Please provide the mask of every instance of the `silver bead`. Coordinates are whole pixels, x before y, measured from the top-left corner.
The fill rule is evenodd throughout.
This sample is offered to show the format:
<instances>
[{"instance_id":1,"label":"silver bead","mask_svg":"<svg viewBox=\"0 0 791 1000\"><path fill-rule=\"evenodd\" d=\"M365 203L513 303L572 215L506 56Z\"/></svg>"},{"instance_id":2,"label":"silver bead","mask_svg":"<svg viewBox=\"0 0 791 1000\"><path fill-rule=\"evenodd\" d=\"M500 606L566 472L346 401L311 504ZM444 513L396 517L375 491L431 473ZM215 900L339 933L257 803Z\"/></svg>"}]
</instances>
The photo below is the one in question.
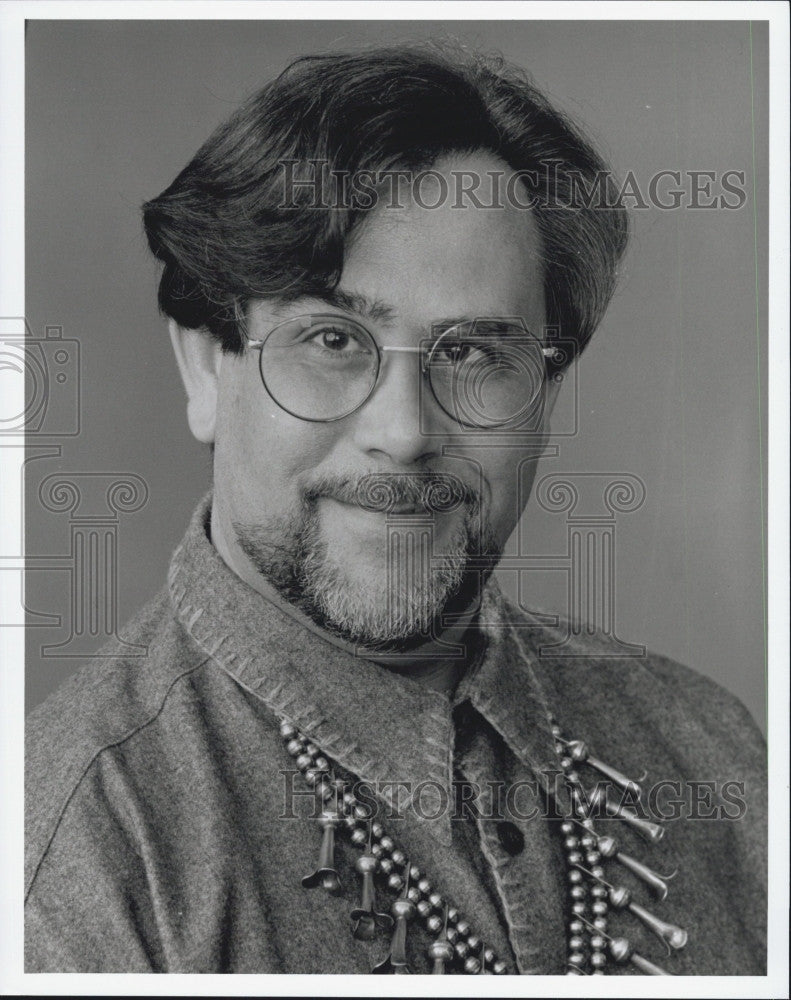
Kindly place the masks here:
<instances>
[{"instance_id":1,"label":"silver bead","mask_svg":"<svg viewBox=\"0 0 791 1000\"><path fill-rule=\"evenodd\" d=\"M372 836L377 839L382 837L384 833L383 827L378 821L374 821L371 825Z\"/></svg>"},{"instance_id":2,"label":"silver bead","mask_svg":"<svg viewBox=\"0 0 791 1000\"><path fill-rule=\"evenodd\" d=\"M415 883L419 881L422 875L422 873L419 868L415 865L410 865L410 880Z\"/></svg>"},{"instance_id":3,"label":"silver bead","mask_svg":"<svg viewBox=\"0 0 791 1000\"><path fill-rule=\"evenodd\" d=\"M583 949L584 945L584 939L580 936L573 936L569 938L568 945L569 950L574 951L579 951Z\"/></svg>"},{"instance_id":4,"label":"silver bead","mask_svg":"<svg viewBox=\"0 0 791 1000\"><path fill-rule=\"evenodd\" d=\"M579 935L584 932L585 926L582 921L578 920L572 920L569 924L568 930L571 935Z\"/></svg>"},{"instance_id":5,"label":"silver bead","mask_svg":"<svg viewBox=\"0 0 791 1000\"><path fill-rule=\"evenodd\" d=\"M598 865L601 860L601 854L597 851L591 851L586 854L586 859L588 866Z\"/></svg>"},{"instance_id":6,"label":"silver bead","mask_svg":"<svg viewBox=\"0 0 791 1000\"><path fill-rule=\"evenodd\" d=\"M564 841L564 847L569 851L576 850L579 846L580 842L578 837L574 836L568 836Z\"/></svg>"},{"instance_id":7,"label":"silver bead","mask_svg":"<svg viewBox=\"0 0 791 1000\"><path fill-rule=\"evenodd\" d=\"M357 846L361 846L367 843L367 834L363 829L359 828L352 831L350 840Z\"/></svg>"},{"instance_id":8,"label":"silver bead","mask_svg":"<svg viewBox=\"0 0 791 1000\"><path fill-rule=\"evenodd\" d=\"M330 785L322 784L317 787L317 793L323 801L328 801L335 796L334 789Z\"/></svg>"},{"instance_id":9,"label":"silver bead","mask_svg":"<svg viewBox=\"0 0 791 1000\"><path fill-rule=\"evenodd\" d=\"M493 963L492 970L493 974L497 975L501 975L506 973L507 969L505 962L501 960L498 960Z\"/></svg>"},{"instance_id":10,"label":"silver bead","mask_svg":"<svg viewBox=\"0 0 791 1000\"><path fill-rule=\"evenodd\" d=\"M606 858L614 856L617 851L617 842L611 837L607 836L598 838L597 847L601 855Z\"/></svg>"},{"instance_id":11,"label":"silver bead","mask_svg":"<svg viewBox=\"0 0 791 1000\"><path fill-rule=\"evenodd\" d=\"M591 909L592 913L596 916L603 916L607 913L608 909L607 903L601 900L597 900L592 903Z\"/></svg>"},{"instance_id":12,"label":"silver bead","mask_svg":"<svg viewBox=\"0 0 791 1000\"><path fill-rule=\"evenodd\" d=\"M445 962L452 960L454 956L454 951L451 945L445 940L435 940L429 945L428 952L428 956L433 961L441 958Z\"/></svg>"},{"instance_id":13,"label":"silver bead","mask_svg":"<svg viewBox=\"0 0 791 1000\"><path fill-rule=\"evenodd\" d=\"M570 898L574 900L585 900L587 893L585 887L580 885L572 885L569 891Z\"/></svg>"},{"instance_id":14,"label":"silver bead","mask_svg":"<svg viewBox=\"0 0 791 1000\"><path fill-rule=\"evenodd\" d=\"M564 821L561 825L561 833L565 836L569 836L573 834L575 830L575 824L568 821Z\"/></svg>"},{"instance_id":15,"label":"silver bead","mask_svg":"<svg viewBox=\"0 0 791 1000\"><path fill-rule=\"evenodd\" d=\"M560 761L560 765L563 770L567 771L573 767L573 762L571 758L567 756L563 756Z\"/></svg>"},{"instance_id":16,"label":"silver bead","mask_svg":"<svg viewBox=\"0 0 791 1000\"><path fill-rule=\"evenodd\" d=\"M465 973L472 975L478 974L482 968L480 960L474 956L470 956L465 960L464 967Z\"/></svg>"},{"instance_id":17,"label":"silver bead","mask_svg":"<svg viewBox=\"0 0 791 1000\"><path fill-rule=\"evenodd\" d=\"M580 780L579 774L576 770L568 770L565 776L567 781L574 784L579 784Z\"/></svg>"},{"instance_id":18,"label":"silver bead","mask_svg":"<svg viewBox=\"0 0 791 1000\"><path fill-rule=\"evenodd\" d=\"M598 884L591 887L591 896L595 899L605 899L608 895L608 890L604 885Z\"/></svg>"},{"instance_id":19,"label":"silver bead","mask_svg":"<svg viewBox=\"0 0 791 1000\"><path fill-rule=\"evenodd\" d=\"M358 822L354 816L350 815L346 815L344 818L344 823L347 828L352 832L358 829Z\"/></svg>"},{"instance_id":20,"label":"silver bead","mask_svg":"<svg viewBox=\"0 0 791 1000\"><path fill-rule=\"evenodd\" d=\"M392 873L389 877L387 882L388 886L391 890L398 891L403 888L403 880L401 876L396 873Z\"/></svg>"},{"instance_id":21,"label":"silver bead","mask_svg":"<svg viewBox=\"0 0 791 1000\"><path fill-rule=\"evenodd\" d=\"M557 738L561 737L562 731L557 724L551 724L551 732L554 737Z\"/></svg>"},{"instance_id":22,"label":"silver bead","mask_svg":"<svg viewBox=\"0 0 791 1000\"><path fill-rule=\"evenodd\" d=\"M353 793L347 791L343 793L342 800L343 804L351 809L355 806L357 800Z\"/></svg>"},{"instance_id":23,"label":"silver bead","mask_svg":"<svg viewBox=\"0 0 791 1000\"><path fill-rule=\"evenodd\" d=\"M596 847L597 843L597 838L593 835L589 833L585 833L581 838L581 844L584 849L590 850Z\"/></svg>"},{"instance_id":24,"label":"silver bead","mask_svg":"<svg viewBox=\"0 0 791 1000\"><path fill-rule=\"evenodd\" d=\"M436 892L432 892L429 896L429 902L434 909L441 909L444 904L443 898L440 893Z\"/></svg>"},{"instance_id":25,"label":"silver bead","mask_svg":"<svg viewBox=\"0 0 791 1000\"><path fill-rule=\"evenodd\" d=\"M419 916L424 919L428 918L432 912L432 908L427 899L420 899L416 904L417 911Z\"/></svg>"},{"instance_id":26,"label":"silver bead","mask_svg":"<svg viewBox=\"0 0 791 1000\"><path fill-rule=\"evenodd\" d=\"M431 885L430 881L426 878L420 878L418 881L417 886L421 893L427 896L431 893ZM414 878L414 874L411 876Z\"/></svg>"},{"instance_id":27,"label":"silver bead","mask_svg":"<svg viewBox=\"0 0 791 1000\"><path fill-rule=\"evenodd\" d=\"M593 968L603 969L607 963L607 955L600 951L596 951L590 957L590 962Z\"/></svg>"},{"instance_id":28,"label":"silver bead","mask_svg":"<svg viewBox=\"0 0 791 1000\"><path fill-rule=\"evenodd\" d=\"M330 766L327 758L322 756L318 756L314 763L314 767L319 770L324 772L329 771Z\"/></svg>"},{"instance_id":29,"label":"silver bead","mask_svg":"<svg viewBox=\"0 0 791 1000\"><path fill-rule=\"evenodd\" d=\"M597 879L603 879L604 875L603 867L597 866L592 866L590 870L593 877Z\"/></svg>"},{"instance_id":30,"label":"silver bead","mask_svg":"<svg viewBox=\"0 0 791 1000\"><path fill-rule=\"evenodd\" d=\"M464 920L459 920L456 924L457 929L460 935L467 936L470 932L470 926L468 922Z\"/></svg>"},{"instance_id":31,"label":"silver bead","mask_svg":"<svg viewBox=\"0 0 791 1000\"><path fill-rule=\"evenodd\" d=\"M490 947L485 947L483 953L484 961L487 965L491 965L495 961L496 957L496 952Z\"/></svg>"},{"instance_id":32,"label":"silver bead","mask_svg":"<svg viewBox=\"0 0 791 1000\"><path fill-rule=\"evenodd\" d=\"M570 952L567 961L571 964L578 967L584 965L585 961L585 957L583 953L579 952Z\"/></svg>"},{"instance_id":33,"label":"silver bead","mask_svg":"<svg viewBox=\"0 0 791 1000\"><path fill-rule=\"evenodd\" d=\"M415 908L414 903L407 899L400 898L394 901L391 912L395 918L404 917L410 919L415 915Z\"/></svg>"},{"instance_id":34,"label":"silver bead","mask_svg":"<svg viewBox=\"0 0 791 1000\"><path fill-rule=\"evenodd\" d=\"M452 924L456 924L460 917L459 910L453 906L449 907L447 916L448 918L448 922Z\"/></svg>"},{"instance_id":35,"label":"silver bead","mask_svg":"<svg viewBox=\"0 0 791 1000\"><path fill-rule=\"evenodd\" d=\"M624 938L618 938L610 941L610 952L615 961L620 964L626 962L631 956L633 950L629 941Z\"/></svg>"},{"instance_id":36,"label":"silver bead","mask_svg":"<svg viewBox=\"0 0 791 1000\"><path fill-rule=\"evenodd\" d=\"M403 851L399 849L397 849L392 852L392 857L393 861L396 865L400 867L404 865L406 861L406 858Z\"/></svg>"},{"instance_id":37,"label":"silver bead","mask_svg":"<svg viewBox=\"0 0 791 1000\"><path fill-rule=\"evenodd\" d=\"M472 951L477 952L480 947L481 943L481 939L476 935L468 935L467 941L469 946Z\"/></svg>"},{"instance_id":38,"label":"silver bead","mask_svg":"<svg viewBox=\"0 0 791 1000\"><path fill-rule=\"evenodd\" d=\"M591 948L596 951L600 951L606 948L606 939L599 934L591 935L590 942Z\"/></svg>"},{"instance_id":39,"label":"silver bead","mask_svg":"<svg viewBox=\"0 0 791 1000\"><path fill-rule=\"evenodd\" d=\"M386 857L382 857L379 861L379 867L383 874L388 875L393 872L394 866L391 858Z\"/></svg>"},{"instance_id":40,"label":"silver bead","mask_svg":"<svg viewBox=\"0 0 791 1000\"><path fill-rule=\"evenodd\" d=\"M620 886L612 889L609 894L610 904L617 909L622 909L627 907L631 901L631 892L624 887Z\"/></svg>"},{"instance_id":41,"label":"silver bead","mask_svg":"<svg viewBox=\"0 0 791 1000\"><path fill-rule=\"evenodd\" d=\"M568 745L567 749L572 759L578 762L582 762L586 760L589 754L587 746L583 741L575 740Z\"/></svg>"},{"instance_id":42,"label":"silver bead","mask_svg":"<svg viewBox=\"0 0 791 1000\"><path fill-rule=\"evenodd\" d=\"M449 941L454 945L459 938L459 934L455 926L449 925L446 929L446 936Z\"/></svg>"},{"instance_id":43,"label":"silver bead","mask_svg":"<svg viewBox=\"0 0 791 1000\"><path fill-rule=\"evenodd\" d=\"M368 808L361 804L359 804L354 807L353 811L353 815L357 818L361 820L367 820L369 816Z\"/></svg>"},{"instance_id":44,"label":"silver bead","mask_svg":"<svg viewBox=\"0 0 791 1000\"><path fill-rule=\"evenodd\" d=\"M568 881L573 884L577 884L581 882L583 878L582 872L577 869L571 869L568 873Z\"/></svg>"},{"instance_id":45,"label":"silver bead","mask_svg":"<svg viewBox=\"0 0 791 1000\"><path fill-rule=\"evenodd\" d=\"M305 748L307 753L313 757L317 756L320 752L318 747L314 743L308 742Z\"/></svg>"},{"instance_id":46,"label":"silver bead","mask_svg":"<svg viewBox=\"0 0 791 1000\"><path fill-rule=\"evenodd\" d=\"M395 846L394 842L392 838L388 836L382 836L379 841L383 850L389 853L393 851Z\"/></svg>"},{"instance_id":47,"label":"silver bead","mask_svg":"<svg viewBox=\"0 0 791 1000\"><path fill-rule=\"evenodd\" d=\"M306 753L302 752L296 757L296 763L298 768L303 771L310 767L312 763L312 757Z\"/></svg>"},{"instance_id":48,"label":"silver bead","mask_svg":"<svg viewBox=\"0 0 791 1000\"><path fill-rule=\"evenodd\" d=\"M427 918L426 923L427 929L433 934L439 933L443 926L443 920L438 914L432 914Z\"/></svg>"},{"instance_id":49,"label":"silver bead","mask_svg":"<svg viewBox=\"0 0 791 1000\"><path fill-rule=\"evenodd\" d=\"M375 872L378 867L378 863L372 855L364 854L356 860L354 867L359 874L366 874Z\"/></svg>"},{"instance_id":50,"label":"silver bead","mask_svg":"<svg viewBox=\"0 0 791 1000\"><path fill-rule=\"evenodd\" d=\"M464 959L467 955L469 951L469 947L466 941L462 937L454 944L454 949L456 953L459 958Z\"/></svg>"},{"instance_id":51,"label":"silver bead","mask_svg":"<svg viewBox=\"0 0 791 1000\"><path fill-rule=\"evenodd\" d=\"M382 845L379 843L373 843L371 847L371 852L375 858L380 858L383 856L384 852Z\"/></svg>"},{"instance_id":52,"label":"silver bead","mask_svg":"<svg viewBox=\"0 0 791 1000\"><path fill-rule=\"evenodd\" d=\"M584 915L586 912L587 906L586 902L577 901L572 904L572 912L576 915Z\"/></svg>"},{"instance_id":53,"label":"silver bead","mask_svg":"<svg viewBox=\"0 0 791 1000\"><path fill-rule=\"evenodd\" d=\"M291 723L284 719L280 724L280 732L282 737L286 739L291 739L296 735L297 731L295 727Z\"/></svg>"},{"instance_id":54,"label":"silver bead","mask_svg":"<svg viewBox=\"0 0 791 1000\"><path fill-rule=\"evenodd\" d=\"M302 752L303 746L303 742L298 739L291 739L287 745L287 751L291 756L296 757Z\"/></svg>"},{"instance_id":55,"label":"silver bead","mask_svg":"<svg viewBox=\"0 0 791 1000\"><path fill-rule=\"evenodd\" d=\"M567 860L569 865L577 865L582 863L583 859L582 854L578 851L573 851L568 853Z\"/></svg>"},{"instance_id":56,"label":"silver bead","mask_svg":"<svg viewBox=\"0 0 791 1000\"><path fill-rule=\"evenodd\" d=\"M597 931L606 932L608 928L608 922L605 916L597 916L593 921L593 925Z\"/></svg>"},{"instance_id":57,"label":"silver bead","mask_svg":"<svg viewBox=\"0 0 791 1000\"><path fill-rule=\"evenodd\" d=\"M420 893L416 886L410 886L407 892L407 898L412 902L416 904L420 899Z\"/></svg>"}]
</instances>

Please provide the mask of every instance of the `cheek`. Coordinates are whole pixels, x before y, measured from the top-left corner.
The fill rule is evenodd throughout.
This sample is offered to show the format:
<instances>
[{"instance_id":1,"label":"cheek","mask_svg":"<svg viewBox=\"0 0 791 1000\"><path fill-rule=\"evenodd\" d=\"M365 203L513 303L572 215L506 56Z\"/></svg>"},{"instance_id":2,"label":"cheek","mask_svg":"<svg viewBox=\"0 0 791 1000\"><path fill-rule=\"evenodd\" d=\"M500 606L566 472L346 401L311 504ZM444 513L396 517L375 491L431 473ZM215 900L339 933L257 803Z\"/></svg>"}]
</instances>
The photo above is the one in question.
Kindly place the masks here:
<instances>
[{"instance_id":1,"label":"cheek","mask_svg":"<svg viewBox=\"0 0 791 1000\"><path fill-rule=\"evenodd\" d=\"M506 462L494 464L484 470L491 493L490 510L489 519L497 537L504 543L510 535L522 514L524 507L531 492L536 473L538 459L532 452L527 452L515 461L513 456L509 456Z\"/></svg>"},{"instance_id":2,"label":"cheek","mask_svg":"<svg viewBox=\"0 0 791 1000\"><path fill-rule=\"evenodd\" d=\"M283 510L293 503L298 494L300 476L310 472L327 453L328 447L326 428L299 420L285 413L268 396L255 369L255 380L251 380L247 371L221 387L216 432L214 466L215 487L222 489L235 508L266 505L272 509Z\"/></svg>"}]
</instances>

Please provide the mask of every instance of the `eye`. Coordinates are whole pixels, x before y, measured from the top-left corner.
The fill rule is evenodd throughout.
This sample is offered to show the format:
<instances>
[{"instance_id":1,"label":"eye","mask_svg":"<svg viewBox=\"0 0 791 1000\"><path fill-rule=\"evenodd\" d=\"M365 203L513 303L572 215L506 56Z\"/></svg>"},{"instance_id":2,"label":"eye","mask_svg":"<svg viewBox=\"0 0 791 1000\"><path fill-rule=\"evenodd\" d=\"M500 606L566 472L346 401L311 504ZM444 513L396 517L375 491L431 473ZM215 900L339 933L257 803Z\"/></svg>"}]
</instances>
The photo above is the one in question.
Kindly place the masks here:
<instances>
[{"instance_id":1,"label":"eye","mask_svg":"<svg viewBox=\"0 0 791 1000\"><path fill-rule=\"evenodd\" d=\"M308 343L329 353L336 355L370 354L370 347L362 334L341 324L337 325L323 325L305 330L303 337L303 343Z\"/></svg>"},{"instance_id":2,"label":"eye","mask_svg":"<svg viewBox=\"0 0 791 1000\"><path fill-rule=\"evenodd\" d=\"M499 341L482 339L472 341L468 340L445 339L439 344L438 359L447 364L454 365L473 363L497 363L503 359L502 345Z\"/></svg>"}]
</instances>

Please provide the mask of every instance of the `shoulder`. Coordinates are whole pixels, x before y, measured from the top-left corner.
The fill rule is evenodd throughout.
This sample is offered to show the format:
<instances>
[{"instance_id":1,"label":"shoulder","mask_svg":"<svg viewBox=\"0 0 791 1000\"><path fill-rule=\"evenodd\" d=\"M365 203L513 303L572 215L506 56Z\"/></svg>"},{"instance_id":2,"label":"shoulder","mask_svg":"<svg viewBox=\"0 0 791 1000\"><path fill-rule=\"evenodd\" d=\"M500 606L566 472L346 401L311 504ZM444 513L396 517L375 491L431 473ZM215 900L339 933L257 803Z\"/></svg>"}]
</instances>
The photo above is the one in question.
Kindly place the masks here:
<instances>
[{"instance_id":1,"label":"shoulder","mask_svg":"<svg viewBox=\"0 0 791 1000\"><path fill-rule=\"evenodd\" d=\"M194 645L173 616L167 593L163 591L141 610L121 632L121 639L114 640L91 658L28 716L25 728L26 886L29 886L68 805L101 754L136 739L153 737L157 722L180 686L188 685L191 677L206 661L205 655Z\"/></svg>"},{"instance_id":2,"label":"shoulder","mask_svg":"<svg viewBox=\"0 0 791 1000\"><path fill-rule=\"evenodd\" d=\"M600 632L573 629L570 622L560 615L543 612L527 612L500 594L501 610L514 627L532 669L548 699L558 711L593 728L617 742L630 739L642 744L648 739L689 751L682 756L694 756L699 764L716 764L719 770L727 770L733 762L758 774L765 770L766 744L762 733L741 701L716 681L697 670L637 644L628 645Z\"/></svg>"}]
</instances>

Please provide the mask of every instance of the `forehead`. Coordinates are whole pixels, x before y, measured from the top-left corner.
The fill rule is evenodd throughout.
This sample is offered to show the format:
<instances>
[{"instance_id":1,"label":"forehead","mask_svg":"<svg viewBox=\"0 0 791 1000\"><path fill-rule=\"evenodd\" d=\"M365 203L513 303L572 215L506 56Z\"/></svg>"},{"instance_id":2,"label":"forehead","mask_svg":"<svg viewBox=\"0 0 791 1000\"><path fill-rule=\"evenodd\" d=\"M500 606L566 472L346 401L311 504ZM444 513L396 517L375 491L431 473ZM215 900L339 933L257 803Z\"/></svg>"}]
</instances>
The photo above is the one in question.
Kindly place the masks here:
<instances>
[{"instance_id":1,"label":"forehead","mask_svg":"<svg viewBox=\"0 0 791 1000\"><path fill-rule=\"evenodd\" d=\"M542 244L532 213L491 194L494 173L510 173L510 168L498 158L485 154L473 154L440 161L432 168L446 180L447 188L434 176L428 176L422 186L422 205L407 195L406 186L399 205L383 203L354 230L349 241L339 288L345 292L361 294L390 306L400 319L422 324L447 317L522 316L532 328L544 323ZM460 174L481 178L477 194L482 206L457 193Z\"/></svg>"}]
</instances>

